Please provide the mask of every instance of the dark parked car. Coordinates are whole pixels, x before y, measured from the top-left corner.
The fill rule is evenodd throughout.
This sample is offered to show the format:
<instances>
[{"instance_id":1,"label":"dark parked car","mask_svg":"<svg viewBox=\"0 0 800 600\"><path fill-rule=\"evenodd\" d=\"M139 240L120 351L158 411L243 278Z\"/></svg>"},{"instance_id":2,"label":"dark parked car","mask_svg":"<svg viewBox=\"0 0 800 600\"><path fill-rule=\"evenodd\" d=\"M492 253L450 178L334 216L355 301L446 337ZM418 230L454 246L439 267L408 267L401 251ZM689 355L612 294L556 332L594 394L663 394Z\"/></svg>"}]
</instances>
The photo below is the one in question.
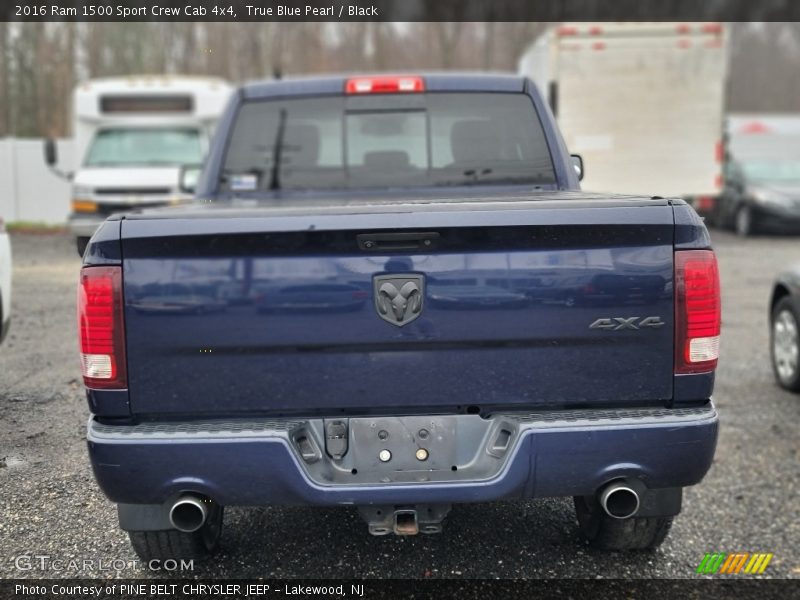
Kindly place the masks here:
<instances>
[{"instance_id":1,"label":"dark parked car","mask_svg":"<svg viewBox=\"0 0 800 600\"><path fill-rule=\"evenodd\" d=\"M731 159L726 164L724 189L716 204L712 220L718 226L732 229L742 236L768 232L785 233L800 233L800 160L778 160L768 159L740 161Z\"/></svg>"},{"instance_id":2,"label":"dark parked car","mask_svg":"<svg viewBox=\"0 0 800 600\"><path fill-rule=\"evenodd\" d=\"M800 370L799 366L800 344L799 330L800 316L800 266L780 274L774 285L770 305L770 323L771 357L774 373L779 384L786 389L796 392L800 391Z\"/></svg>"}]
</instances>

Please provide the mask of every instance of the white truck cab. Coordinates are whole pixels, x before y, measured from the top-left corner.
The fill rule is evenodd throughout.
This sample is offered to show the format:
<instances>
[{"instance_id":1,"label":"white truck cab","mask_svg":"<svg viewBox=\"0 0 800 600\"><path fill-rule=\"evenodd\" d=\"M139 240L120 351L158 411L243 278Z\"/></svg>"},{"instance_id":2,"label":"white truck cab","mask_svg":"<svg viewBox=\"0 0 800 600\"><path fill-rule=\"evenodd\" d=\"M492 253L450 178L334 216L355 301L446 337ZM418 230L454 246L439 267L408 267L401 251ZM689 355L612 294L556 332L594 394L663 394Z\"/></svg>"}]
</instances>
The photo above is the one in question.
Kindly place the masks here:
<instances>
[{"instance_id":1,"label":"white truck cab","mask_svg":"<svg viewBox=\"0 0 800 600\"><path fill-rule=\"evenodd\" d=\"M98 225L110 215L136 208L183 202L192 196L181 191L178 182L183 165L198 165L203 161L213 129L231 93L231 87L222 79L178 76L138 76L90 80L79 85L74 92L73 103L75 154L79 161L72 176L70 228L76 237L78 250L81 255ZM46 161L53 167L57 161L54 145L48 140L45 153Z\"/></svg>"}]
</instances>

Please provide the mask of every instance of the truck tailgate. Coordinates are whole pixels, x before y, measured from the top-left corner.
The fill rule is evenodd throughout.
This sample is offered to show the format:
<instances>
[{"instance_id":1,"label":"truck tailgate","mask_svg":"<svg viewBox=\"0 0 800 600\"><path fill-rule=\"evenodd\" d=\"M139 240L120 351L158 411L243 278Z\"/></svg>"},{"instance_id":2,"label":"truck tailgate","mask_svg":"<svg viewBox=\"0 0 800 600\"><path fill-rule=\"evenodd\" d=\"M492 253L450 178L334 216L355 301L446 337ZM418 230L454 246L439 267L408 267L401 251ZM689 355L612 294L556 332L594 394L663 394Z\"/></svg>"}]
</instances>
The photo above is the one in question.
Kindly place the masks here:
<instances>
[{"instance_id":1,"label":"truck tailgate","mask_svg":"<svg viewBox=\"0 0 800 600\"><path fill-rule=\"evenodd\" d=\"M570 205L524 202L510 209L493 202L458 211L452 206L420 210L330 210L293 215L291 211L209 211L178 218L141 216L121 222L130 403L136 415L339 414L482 411L548 406L659 405L673 397L673 214L667 201L593 205L576 200Z\"/></svg>"}]
</instances>

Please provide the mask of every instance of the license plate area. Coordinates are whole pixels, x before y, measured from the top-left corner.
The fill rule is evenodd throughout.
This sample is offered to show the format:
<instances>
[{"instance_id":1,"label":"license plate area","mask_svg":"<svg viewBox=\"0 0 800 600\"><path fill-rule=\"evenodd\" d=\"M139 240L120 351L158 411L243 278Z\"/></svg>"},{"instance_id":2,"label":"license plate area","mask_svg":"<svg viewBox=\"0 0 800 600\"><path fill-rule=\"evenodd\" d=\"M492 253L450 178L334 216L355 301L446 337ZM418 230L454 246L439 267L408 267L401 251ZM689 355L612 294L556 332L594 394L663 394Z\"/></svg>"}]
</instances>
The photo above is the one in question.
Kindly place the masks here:
<instances>
[{"instance_id":1,"label":"license plate area","mask_svg":"<svg viewBox=\"0 0 800 600\"><path fill-rule=\"evenodd\" d=\"M440 417L406 417L402 418L351 419L351 438L354 465L360 470L384 474L388 472L401 473L428 473L432 471L457 470L459 459L456 445L458 426L456 420Z\"/></svg>"},{"instance_id":2,"label":"license plate area","mask_svg":"<svg viewBox=\"0 0 800 600\"><path fill-rule=\"evenodd\" d=\"M319 483L336 485L426 483L440 481L488 480L499 472L519 436L516 422L503 417L483 418L478 415L437 415L430 416L376 417L309 420L292 432L291 437L296 454L312 479Z\"/></svg>"}]
</instances>

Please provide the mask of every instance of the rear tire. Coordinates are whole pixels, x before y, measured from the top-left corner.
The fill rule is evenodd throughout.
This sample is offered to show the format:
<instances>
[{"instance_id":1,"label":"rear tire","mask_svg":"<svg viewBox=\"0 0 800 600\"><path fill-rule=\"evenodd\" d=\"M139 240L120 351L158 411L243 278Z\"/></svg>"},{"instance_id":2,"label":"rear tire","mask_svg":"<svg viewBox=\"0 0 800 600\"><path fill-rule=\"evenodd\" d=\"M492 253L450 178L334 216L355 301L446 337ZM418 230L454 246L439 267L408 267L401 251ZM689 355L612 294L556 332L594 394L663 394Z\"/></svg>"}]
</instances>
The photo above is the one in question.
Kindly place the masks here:
<instances>
[{"instance_id":1,"label":"rear tire","mask_svg":"<svg viewBox=\"0 0 800 600\"><path fill-rule=\"evenodd\" d=\"M753 235L755 232L755 224L754 215L751 207L746 204L741 204L737 210L734 217L734 230L736 234L742 237L747 237Z\"/></svg>"},{"instance_id":2,"label":"rear tire","mask_svg":"<svg viewBox=\"0 0 800 600\"><path fill-rule=\"evenodd\" d=\"M592 547L603 550L620 551L653 549L657 547L666 539L673 521L672 517L633 517L626 519L619 519L608 516L603 510L595 496L586 497L578 496L574 498L576 514L581 532Z\"/></svg>"},{"instance_id":3,"label":"rear tire","mask_svg":"<svg viewBox=\"0 0 800 600\"><path fill-rule=\"evenodd\" d=\"M90 237L76 237L76 246L79 256L83 257L84 254L90 240Z\"/></svg>"},{"instance_id":4,"label":"rear tire","mask_svg":"<svg viewBox=\"0 0 800 600\"><path fill-rule=\"evenodd\" d=\"M128 535L132 546L137 555L146 563L152 560L183 559L202 559L212 554L217 548L222 533L223 513L223 507L216 505L211 510L206 522L199 530L189 533L176 530L146 531L129 531Z\"/></svg>"},{"instance_id":5,"label":"rear tire","mask_svg":"<svg viewBox=\"0 0 800 600\"><path fill-rule=\"evenodd\" d=\"M787 296L780 299L773 310L771 319L770 338L771 362L776 379L780 386L790 391L796 392L800 391L800 320L791 298Z\"/></svg>"}]
</instances>

